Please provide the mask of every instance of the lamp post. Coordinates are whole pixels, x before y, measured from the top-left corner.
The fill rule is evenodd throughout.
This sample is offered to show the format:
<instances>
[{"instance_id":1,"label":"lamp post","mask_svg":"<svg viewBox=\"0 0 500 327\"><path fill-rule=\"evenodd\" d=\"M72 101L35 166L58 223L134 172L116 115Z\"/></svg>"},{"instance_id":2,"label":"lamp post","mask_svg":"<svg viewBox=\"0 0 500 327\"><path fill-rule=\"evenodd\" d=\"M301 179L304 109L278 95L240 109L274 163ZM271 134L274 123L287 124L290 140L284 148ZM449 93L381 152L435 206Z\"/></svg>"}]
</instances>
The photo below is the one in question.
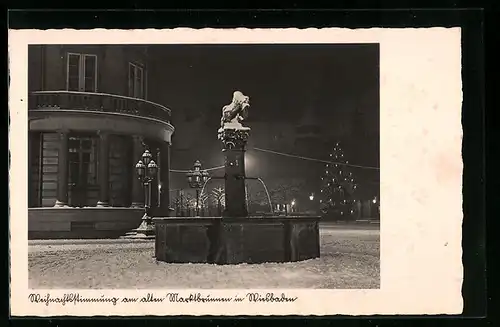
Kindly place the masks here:
<instances>
[{"instance_id":1,"label":"lamp post","mask_svg":"<svg viewBox=\"0 0 500 327\"><path fill-rule=\"evenodd\" d=\"M201 163L198 159L194 164L194 169L189 171L187 174L188 185L196 190L196 216L199 216L200 210L200 202L199 204L200 196L200 190L208 179L209 175L207 171L202 171L201 168L202 167Z\"/></svg>"},{"instance_id":2,"label":"lamp post","mask_svg":"<svg viewBox=\"0 0 500 327\"><path fill-rule=\"evenodd\" d=\"M157 176L158 171L158 167L156 163L152 160L152 156L149 150L145 150L141 158L135 166L138 177L144 187L145 197L145 206L144 204L145 211L141 224L135 231L135 232L143 234L149 236L154 234L154 227L152 222L152 218L150 214L151 206L151 186L152 182Z\"/></svg>"},{"instance_id":3,"label":"lamp post","mask_svg":"<svg viewBox=\"0 0 500 327\"><path fill-rule=\"evenodd\" d=\"M315 197L314 193L311 193L309 196L310 203L309 207L309 211L310 210L314 212L318 211L317 210L316 206Z\"/></svg>"}]
</instances>

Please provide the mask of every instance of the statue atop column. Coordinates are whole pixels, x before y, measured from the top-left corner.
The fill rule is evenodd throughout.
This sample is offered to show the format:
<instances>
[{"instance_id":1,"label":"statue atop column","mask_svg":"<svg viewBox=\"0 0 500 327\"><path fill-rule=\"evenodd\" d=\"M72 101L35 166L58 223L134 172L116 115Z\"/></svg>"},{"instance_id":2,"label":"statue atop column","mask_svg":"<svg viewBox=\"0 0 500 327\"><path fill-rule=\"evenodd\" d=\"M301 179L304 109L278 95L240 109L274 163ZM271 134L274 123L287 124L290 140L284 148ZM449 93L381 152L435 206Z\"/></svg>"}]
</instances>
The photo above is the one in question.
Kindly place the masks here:
<instances>
[{"instance_id":1,"label":"statue atop column","mask_svg":"<svg viewBox=\"0 0 500 327\"><path fill-rule=\"evenodd\" d=\"M249 135L250 128L244 126L240 123L248 117L248 110L250 106L249 97L238 91L234 91L232 102L222 108L221 126L218 132L218 137L222 144L222 150L224 154L225 164L225 199L226 207L223 216L228 217L244 217L248 216L248 211L246 206L245 171L245 151L246 145Z\"/></svg>"},{"instance_id":2,"label":"statue atop column","mask_svg":"<svg viewBox=\"0 0 500 327\"><path fill-rule=\"evenodd\" d=\"M241 122L245 120L248 116L248 110L250 106L249 97L244 95L241 91L235 91L233 94L233 98L231 103L227 105L222 108L221 129L247 130L250 128L242 126Z\"/></svg>"}]
</instances>

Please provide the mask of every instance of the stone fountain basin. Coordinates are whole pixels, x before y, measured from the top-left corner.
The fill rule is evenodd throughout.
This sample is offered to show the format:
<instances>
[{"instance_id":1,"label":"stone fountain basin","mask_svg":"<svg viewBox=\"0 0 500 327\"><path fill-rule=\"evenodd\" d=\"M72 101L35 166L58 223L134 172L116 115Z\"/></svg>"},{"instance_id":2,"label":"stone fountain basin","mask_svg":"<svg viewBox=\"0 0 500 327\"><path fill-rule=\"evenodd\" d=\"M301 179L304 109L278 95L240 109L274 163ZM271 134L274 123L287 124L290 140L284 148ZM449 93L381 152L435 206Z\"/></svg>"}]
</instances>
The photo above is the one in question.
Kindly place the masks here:
<instances>
[{"instance_id":1,"label":"stone fountain basin","mask_svg":"<svg viewBox=\"0 0 500 327\"><path fill-rule=\"evenodd\" d=\"M155 256L158 261L173 263L204 263L227 264L278 262L288 262L305 260L320 257L318 224L320 217L314 216L263 216L261 217L244 217L240 218L226 217L158 217L153 219L156 228L155 249Z\"/></svg>"}]
</instances>

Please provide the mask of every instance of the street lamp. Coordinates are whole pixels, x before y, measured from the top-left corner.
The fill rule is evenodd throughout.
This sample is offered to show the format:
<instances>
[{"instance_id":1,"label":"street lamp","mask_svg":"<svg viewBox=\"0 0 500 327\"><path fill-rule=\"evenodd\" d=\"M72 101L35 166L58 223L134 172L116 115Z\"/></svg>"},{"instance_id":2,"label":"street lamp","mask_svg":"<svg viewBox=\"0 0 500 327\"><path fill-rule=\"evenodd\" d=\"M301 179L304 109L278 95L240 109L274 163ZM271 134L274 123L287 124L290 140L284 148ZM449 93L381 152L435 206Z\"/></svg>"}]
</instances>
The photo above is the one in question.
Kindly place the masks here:
<instances>
[{"instance_id":1,"label":"street lamp","mask_svg":"<svg viewBox=\"0 0 500 327\"><path fill-rule=\"evenodd\" d=\"M209 179L209 175L207 171L202 171L201 168L202 167L201 163L198 159L194 164L194 169L189 171L186 175L187 177L188 183L190 187L196 189L196 216L199 216L200 202L199 204L200 196L200 190L208 179Z\"/></svg>"},{"instance_id":2,"label":"street lamp","mask_svg":"<svg viewBox=\"0 0 500 327\"><path fill-rule=\"evenodd\" d=\"M148 235L154 234L154 227L152 222L152 218L150 214L151 204L151 186L152 182L157 175L158 171L158 167L156 163L152 160L152 156L149 150L145 150L141 158L137 163L135 167L138 178L144 186L145 200L145 212L140 226L134 231Z\"/></svg>"},{"instance_id":3,"label":"street lamp","mask_svg":"<svg viewBox=\"0 0 500 327\"><path fill-rule=\"evenodd\" d=\"M314 199L314 195L312 192L311 195L309 197L310 201L313 201Z\"/></svg>"}]
</instances>

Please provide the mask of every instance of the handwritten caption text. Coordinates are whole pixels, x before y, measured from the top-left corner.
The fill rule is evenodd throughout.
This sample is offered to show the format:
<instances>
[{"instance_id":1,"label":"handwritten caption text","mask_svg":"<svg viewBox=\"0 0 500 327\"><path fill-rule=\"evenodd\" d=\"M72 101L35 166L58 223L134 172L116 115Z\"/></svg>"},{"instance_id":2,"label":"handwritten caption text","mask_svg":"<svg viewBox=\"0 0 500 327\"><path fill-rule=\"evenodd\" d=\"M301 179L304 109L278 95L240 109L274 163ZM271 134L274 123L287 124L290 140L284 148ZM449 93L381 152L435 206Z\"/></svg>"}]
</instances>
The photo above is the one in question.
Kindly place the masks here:
<instances>
[{"instance_id":1,"label":"handwritten caption text","mask_svg":"<svg viewBox=\"0 0 500 327\"><path fill-rule=\"evenodd\" d=\"M43 304L47 306L51 304L58 304L64 306L71 303L75 305L89 303L109 303L115 306L124 303L161 303L165 302L176 303L218 303L239 302L260 303L264 302L273 303L287 303L296 301L298 297L289 297L284 294L250 292L245 294L228 297L217 297L210 294L192 293L184 295L179 293L168 293L160 295L149 293L142 297L119 297L102 295L97 297L87 297L83 296L78 293L70 293L59 296L54 296L49 293L44 294L34 293L30 294L28 298L31 303Z\"/></svg>"}]
</instances>

